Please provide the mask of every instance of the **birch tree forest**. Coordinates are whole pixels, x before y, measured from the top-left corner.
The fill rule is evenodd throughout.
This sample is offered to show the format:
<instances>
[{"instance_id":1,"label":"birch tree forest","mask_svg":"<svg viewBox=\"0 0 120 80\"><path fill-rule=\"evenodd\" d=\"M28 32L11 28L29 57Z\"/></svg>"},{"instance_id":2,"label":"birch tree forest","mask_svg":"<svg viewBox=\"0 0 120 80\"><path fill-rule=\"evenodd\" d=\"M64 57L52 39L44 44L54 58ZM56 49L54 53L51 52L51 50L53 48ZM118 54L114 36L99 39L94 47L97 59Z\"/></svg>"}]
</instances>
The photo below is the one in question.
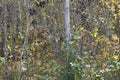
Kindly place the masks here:
<instances>
[{"instance_id":1,"label":"birch tree forest","mask_svg":"<svg viewBox=\"0 0 120 80\"><path fill-rule=\"evenodd\" d=\"M0 80L120 80L120 0L0 0Z\"/></svg>"}]
</instances>

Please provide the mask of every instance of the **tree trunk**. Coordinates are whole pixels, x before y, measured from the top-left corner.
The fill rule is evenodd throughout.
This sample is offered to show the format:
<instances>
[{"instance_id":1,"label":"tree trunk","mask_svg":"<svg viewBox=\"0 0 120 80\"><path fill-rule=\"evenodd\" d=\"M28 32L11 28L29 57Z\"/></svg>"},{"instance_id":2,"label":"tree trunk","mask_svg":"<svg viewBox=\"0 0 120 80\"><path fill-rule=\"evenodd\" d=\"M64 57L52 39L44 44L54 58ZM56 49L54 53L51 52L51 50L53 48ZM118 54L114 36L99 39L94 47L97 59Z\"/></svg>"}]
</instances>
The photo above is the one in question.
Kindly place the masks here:
<instances>
[{"instance_id":1,"label":"tree trunk","mask_svg":"<svg viewBox=\"0 0 120 80\"><path fill-rule=\"evenodd\" d=\"M4 2L4 27L3 25L4 32L3 30L4 34L3 36L4 38L4 47L3 48L5 61L6 73L6 78L5 76L6 80L9 80L9 76L8 73L9 75L8 68L8 57L7 44L7 14L8 16L7 7L8 1L6 0Z\"/></svg>"},{"instance_id":2,"label":"tree trunk","mask_svg":"<svg viewBox=\"0 0 120 80\"><path fill-rule=\"evenodd\" d=\"M67 57L66 70L66 75L65 79L68 80L74 80L74 79L73 75L71 71L72 71L71 68L70 61L71 63L70 56L70 47L69 43L71 39L70 25L70 11L69 0L65 0L65 5L64 3L65 8L64 6L65 10L64 17L65 21L65 25L66 39L66 51Z\"/></svg>"}]
</instances>

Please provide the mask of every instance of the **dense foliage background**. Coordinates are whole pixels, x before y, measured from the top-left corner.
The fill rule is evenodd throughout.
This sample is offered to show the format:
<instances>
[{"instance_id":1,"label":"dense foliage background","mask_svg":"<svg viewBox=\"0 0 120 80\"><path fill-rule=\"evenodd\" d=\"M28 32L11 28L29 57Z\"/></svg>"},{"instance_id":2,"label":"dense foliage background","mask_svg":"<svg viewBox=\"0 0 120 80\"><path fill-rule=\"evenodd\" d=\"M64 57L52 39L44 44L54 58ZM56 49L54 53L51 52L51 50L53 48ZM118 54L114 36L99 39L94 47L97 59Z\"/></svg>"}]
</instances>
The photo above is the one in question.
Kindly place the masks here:
<instances>
[{"instance_id":1,"label":"dense foliage background","mask_svg":"<svg viewBox=\"0 0 120 80\"><path fill-rule=\"evenodd\" d=\"M120 80L120 0L69 0L70 10L70 31L69 35L71 36L70 41L66 39L67 35L66 31L65 20L66 16L64 15L66 10L64 6L65 6L65 0L0 0L0 80Z\"/></svg>"}]
</instances>

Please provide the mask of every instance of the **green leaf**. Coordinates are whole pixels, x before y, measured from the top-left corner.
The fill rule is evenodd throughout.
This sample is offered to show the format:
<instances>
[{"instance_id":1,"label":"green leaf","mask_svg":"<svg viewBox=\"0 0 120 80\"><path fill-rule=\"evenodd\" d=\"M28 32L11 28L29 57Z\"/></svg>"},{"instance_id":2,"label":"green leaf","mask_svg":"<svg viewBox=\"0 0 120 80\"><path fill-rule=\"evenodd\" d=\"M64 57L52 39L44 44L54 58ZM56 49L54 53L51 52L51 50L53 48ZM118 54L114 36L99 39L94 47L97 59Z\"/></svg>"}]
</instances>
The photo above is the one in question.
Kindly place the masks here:
<instances>
[{"instance_id":1,"label":"green leaf","mask_svg":"<svg viewBox=\"0 0 120 80\"><path fill-rule=\"evenodd\" d=\"M74 42L73 41L69 41L69 44L73 44Z\"/></svg>"},{"instance_id":2,"label":"green leaf","mask_svg":"<svg viewBox=\"0 0 120 80\"><path fill-rule=\"evenodd\" d=\"M94 37L97 37L98 32L96 30L93 34Z\"/></svg>"},{"instance_id":3,"label":"green leaf","mask_svg":"<svg viewBox=\"0 0 120 80\"><path fill-rule=\"evenodd\" d=\"M81 37L82 36L75 35L74 38L75 40L79 40Z\"/></svg>"},{"instance_id":4,"label":"green leaf","mask_svg":"<svg viewBox=\"0 0 120 80\"><path fill-rule=\"evenodd\" d=\"M35 51L35 48L33 47L30 48L31 51Z\"/></svg>"}]
</instances>

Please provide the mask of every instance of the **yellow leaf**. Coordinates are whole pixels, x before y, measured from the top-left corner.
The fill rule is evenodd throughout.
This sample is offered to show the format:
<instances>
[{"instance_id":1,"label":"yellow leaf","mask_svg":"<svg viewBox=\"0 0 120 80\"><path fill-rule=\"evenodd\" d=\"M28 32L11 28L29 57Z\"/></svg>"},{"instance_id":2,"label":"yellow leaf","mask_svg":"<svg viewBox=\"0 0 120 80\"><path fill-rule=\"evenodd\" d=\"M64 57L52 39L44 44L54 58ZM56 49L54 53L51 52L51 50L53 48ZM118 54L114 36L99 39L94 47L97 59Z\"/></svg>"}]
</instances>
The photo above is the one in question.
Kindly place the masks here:
<instances>
[{"instance_id":1,"label":"yellow leaf","mask_svg":"<svg viewBox=\"0 0 120 80\"><path fill-rule=\"evenodd\" d=\"M103 54L102 54L105 59L107 56L108 58L109 54L108 52L103 52Z\"/></svg>"},{"instance_id":2,"label":"yellow leaf","mask_svg":"<svg viewBox=\"0 0 120 80\"><path fill-rule=\"evenodd\" d=\"M113 11L115 11L115 6L113 4L111 7L112 12Z\"/></svg>"},{"instance_id":3,"label":"yellow leaf","mask_svg":"<svg viewBox=\"0 0 120 80\"><path fill-rule=\"evenodd\" d=\"M118 55L114 55L113 58L115 60L119 60L119 56Z\"/></svg>"}]
</instances>

